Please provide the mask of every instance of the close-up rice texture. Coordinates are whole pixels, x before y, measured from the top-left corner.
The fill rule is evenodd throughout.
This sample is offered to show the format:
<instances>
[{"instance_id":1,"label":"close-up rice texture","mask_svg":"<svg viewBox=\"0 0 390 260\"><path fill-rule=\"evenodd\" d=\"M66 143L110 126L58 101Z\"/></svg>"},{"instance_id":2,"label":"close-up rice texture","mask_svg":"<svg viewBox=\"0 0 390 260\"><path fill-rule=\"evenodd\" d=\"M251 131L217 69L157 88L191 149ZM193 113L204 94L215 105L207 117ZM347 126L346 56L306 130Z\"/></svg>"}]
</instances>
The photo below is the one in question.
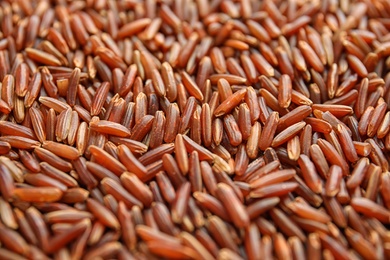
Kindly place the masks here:
<instances>
[{"instance_id":1,"label":"close-up rice texture","mask_svg":"<svg viewBox=\"0 0 390 260\"><path fill-rule=\"evenodd\" d=\"M56 0L1 0L0 8L0 260L53 259L59 260L96 259L148 260L161 259L237 260L244 259L316 260L321 259L390 259L390 0L94 0L78 1Z\"/></svg>"}]
</instances>

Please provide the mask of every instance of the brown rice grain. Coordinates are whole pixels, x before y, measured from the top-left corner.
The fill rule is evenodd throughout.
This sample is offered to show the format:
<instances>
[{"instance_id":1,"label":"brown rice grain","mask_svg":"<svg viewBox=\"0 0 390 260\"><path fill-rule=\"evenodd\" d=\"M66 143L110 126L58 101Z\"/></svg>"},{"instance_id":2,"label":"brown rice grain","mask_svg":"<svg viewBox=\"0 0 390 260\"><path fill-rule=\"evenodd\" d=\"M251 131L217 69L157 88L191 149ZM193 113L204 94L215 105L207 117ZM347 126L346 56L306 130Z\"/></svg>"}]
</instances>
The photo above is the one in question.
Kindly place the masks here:
<instances>
[{"instance_id":1,"label":"brown rice grain","mask_svg":"<svg viewBox=\"0 0 390 260\"><path fill-rule=\"evenodd\" d=\"M293 182L286 182L282 183L279 183L271 185L258 189L255 190L250 193L250 197L253 198L264 198L276 196L281 196L286 194L296 189L298 185L297 183Z\"/></svg>"},{"instance_id":2,"label":"brown rice grain","mask_svg":"<svg viewBox=\"0 0 390 260\"><path fill-rule=\"evenodd\" d=\"M281 210L277 208L273 208L272 210L271 208L270 214L275 223L277 227L279 227L284 234L290 236L297 236L300 240L304 242L306 241L306 237L304 235L302 230L284 214Z\"/></svg>"},{"instance_id":3,"label":"brown rice grain","mask_svg":"<svg viewBox=\"0 0 390 260\"><path fill-rule=\"evenodd\" d=\"M326 158L332 163L338 165L342 168L344 176L347 173L349 168L348 165L343 157L339 154L334 146L327 141L323 139L319 139L318 142L317 142Z\"/></svg>"},{"instance_id":4,"label":"brown rice grain","mask_svg":"<svg viewBox=\"0 0 390 260\"><path fill-rule=\"evenodd\" d=\"M342 176L341 168L336 165L332 165L330 168L329 176L325 185L325 194L330 197L333 196L334 196L339 192L340 188L340 184Z\"/></svg>"},{"instance_id":5,"label":"brown rice grain","mask_svg":"<svg viewBox=\"0 0 390 260\"><path fill-rule=\"evenodd\" d=\"M373 164L370 164L370 165L367 171L371 173L369 177L367 186L366 191L366 195L365 193L364 197L370 199L374 201L376 200L376 194L378 193L380 178L381 173L381 169L380 167Z\"/></svg>"},{"instance_id":6,"label":"brown rice grain","mask_svg":"<svg viewBox=\"0 0 390 260\"><path fill-rule=\"evenodd\" d=\"M362 62L359 58L353 55L349 54L347 57L348 62L351 67L359 76L363 78L367 76L368 73L366 68Z\"/></svg>"},{"instance_id":7,"label":"brown rice grain","mask_svg":"<svg viewBox=\"0 0 390 260\"><path fill-rule=\"evenodd\" d=\"M170 180L166 175L165 173L161 172L160 172L156 174L156 179L161 195L160 194L160 198L162 194L162 198L170 204L172 204L174 200L176 197L176 192Z\"/></svg>"},{"instance_id":8,"label":"brown rice grain","mask_svg":"<svg viewBox=\"0 0 390 260\"><path fill-rule=\"evenodd\" d=\"M1 99L4 100L10 109L13 109L14 105L13 103L15 91L15 79L13 76L13 75L8 74L6 75L5 75L3 80L2 83L1 95Z\"/></svg>"},{"instance_id":9,"label":"brown rice grain","mask_svg":"<svg viewBox=\"0 0 390 260\"><path fill-rule=\"evenodd\" d=\"M279 117L277 112L272 112L265 123L264 127L261 132L261 135L259 139L259 144L258 142L259 149L264 150L271 145L279 122Z\"/></svg>"},{"instance_id":10,"label":"brown rice grain","mask_svg":"<svg viewBox=\"0 0 390 260\"><path fill-rule=\"evenodd\" d=\"M173 184L176 188L182 185L185 181L185 180L182 174L181 176L180 170L176 161L171 154L164 154L162 158L163 167Z\"/></svg>"},{"instance_id":11,"label":"brown rice grain","mask_svg":"<svg viewBox=\"0 0 390 260\"><path fill-rule=\"evenodd\" d=\"M377 105L372 113L372 116L369 122L368 121L367 134L370 137L372 137L377 134L377 132L380 126L380 124L383 120L386 112L386 108L387 104L384 102L382 103ZM375 120L373 119L374 117L375 119Z\"/></svg>"},{"instance_id":12,"label":"brown rice grain","mask_svg":"<svg viewBox=\"0 0 390 260\"><path fill-rule=\"evenodd\" d=\"M237 226L242 227L247 227L249 224L249 217L245 209L234 193L233 189L229 186L225 184L222 183L217 185L217 195L218 197L222 202L226 210L229 214L232 219L233 223Z\"/></svg>"},{"instance_id":13,"label":"brown rice grain","mask_svg":"<svg viewBox=\"0 0 390 260\"><path fill-rule=\"evenodd\" d=\"M190 194L190 190L191 186L190 183L186 182L179 187L176 193L176 196L172 204L171 214L172 220L175 223L181 223L183 220L183 218L187 211L188 201Z\"/></svg>"},{"instance_id":14,"label":"brown rice grain","mask_svg":"<svg viewBox=\"0 0 390 260\"><path fill-rule=\"evenodd\" d=\"M21 63L17 68L15 78L15 91L16 95L20 97L24 97L26 94L28 88L29 80L29 76L30 72L28 67L26 63Z\"/></svg>"},{"instance_id":15,"label":"brown rice grain","mask_svg":"<svg viewBox=\"0 0 390 260\"><path fill-rule=\"evenodd\" d=\"M389 167L389 163L381 149L378 144L375 140L369 138L365 141L367 142L371 145L372 149L371 153L370 154L370 159L377 165L381 167L384 172L388 171Z\"/></svg>"},{"instance_id":16,"label":"brown rice grain","mask_svg":"<svg viewBox=\"0 0 390 260\"><path fill-rule=\"evenodd\" d=\"M292 85L290 77L287 75L284 74L280 77L279 82L279 88L278 101L280 106L284 108L288 108L291 102L292 89Z\"/></svg>"},{"instance_id":17,"label":"brown rice grain","mask_svg":"<svg viewBox=\"0 0 390 260\"><path fill-rule=\"evenodd\" d=\"M148 186L142 183L142 182L135 174L128 172L126 172L122 174L120 178L123 185L129 192L135 194L134 196L142 202L145 206L149 206L151 203L153 199L153 195Z\"/></svg>"}]
</instances>

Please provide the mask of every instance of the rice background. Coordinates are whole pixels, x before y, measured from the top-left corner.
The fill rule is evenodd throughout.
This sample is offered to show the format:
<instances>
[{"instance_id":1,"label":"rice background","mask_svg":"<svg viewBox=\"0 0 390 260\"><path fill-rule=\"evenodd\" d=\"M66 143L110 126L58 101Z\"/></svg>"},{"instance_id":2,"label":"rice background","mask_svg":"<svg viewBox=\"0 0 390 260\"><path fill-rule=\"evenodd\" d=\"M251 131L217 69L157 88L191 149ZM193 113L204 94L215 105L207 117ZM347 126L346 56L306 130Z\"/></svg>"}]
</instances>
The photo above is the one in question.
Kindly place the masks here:
<instances>
[{"instance_id":1,"label":"rice background","mask_svg":"<svg viewBox=\"0 0 390 260\"><path fill-rule=\"evenodd\" d=\"M390 140L390 2L386 0L367 1L337 0L312 1L298 0L195 0L101 0L71 1L61 0L13 1L3 0L0 6L0 259L356 259L390 259L390 183L389 162Z\"/></svg>"}]
</instances>

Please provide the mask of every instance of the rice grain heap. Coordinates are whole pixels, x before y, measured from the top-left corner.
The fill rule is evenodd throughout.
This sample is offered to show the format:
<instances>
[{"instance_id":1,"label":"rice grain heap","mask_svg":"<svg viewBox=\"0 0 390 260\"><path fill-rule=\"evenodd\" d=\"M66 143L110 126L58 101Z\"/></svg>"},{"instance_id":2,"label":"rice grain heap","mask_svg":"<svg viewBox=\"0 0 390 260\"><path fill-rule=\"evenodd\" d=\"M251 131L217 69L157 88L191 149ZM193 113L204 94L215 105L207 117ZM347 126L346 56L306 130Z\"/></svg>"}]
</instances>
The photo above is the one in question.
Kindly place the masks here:
<instances>
[{"instance_id":1,"label":"rice grain heap","mask_svg":"<svg viewBox=\"0 0 390 260\"><path fill-rule=\"evenodd\" d=\"M78 1L56 0L2 0L0 7L0 259L236 259L390 259L390 2L386 0L306 0L210 0L94 0Z\"/></svg>"}]
</instances>

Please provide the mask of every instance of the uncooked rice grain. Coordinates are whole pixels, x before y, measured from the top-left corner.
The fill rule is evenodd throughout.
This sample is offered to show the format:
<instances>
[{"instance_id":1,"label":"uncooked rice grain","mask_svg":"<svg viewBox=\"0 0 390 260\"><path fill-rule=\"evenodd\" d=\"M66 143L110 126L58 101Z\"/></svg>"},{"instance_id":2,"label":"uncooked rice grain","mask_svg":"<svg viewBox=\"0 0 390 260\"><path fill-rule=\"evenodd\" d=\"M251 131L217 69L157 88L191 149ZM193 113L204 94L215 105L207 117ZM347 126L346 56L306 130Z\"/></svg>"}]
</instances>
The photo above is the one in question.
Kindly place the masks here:
<instances>
[{"instance_id":1,"label":"uncooked rice grain","mask_svg":"<svg viewBox=\"0 0 390 260\"><path fill-rule=\"evenodd\" d=\"M390 185L389 169L390 135L390 74L389 70L390 40L389 3L385 0L371 1L334 1L324 3L301 1L138 1L5 1L0 2L0 229L0 258L9 259L160 259L389 259Z\"/></svg>"}]
</instances>

